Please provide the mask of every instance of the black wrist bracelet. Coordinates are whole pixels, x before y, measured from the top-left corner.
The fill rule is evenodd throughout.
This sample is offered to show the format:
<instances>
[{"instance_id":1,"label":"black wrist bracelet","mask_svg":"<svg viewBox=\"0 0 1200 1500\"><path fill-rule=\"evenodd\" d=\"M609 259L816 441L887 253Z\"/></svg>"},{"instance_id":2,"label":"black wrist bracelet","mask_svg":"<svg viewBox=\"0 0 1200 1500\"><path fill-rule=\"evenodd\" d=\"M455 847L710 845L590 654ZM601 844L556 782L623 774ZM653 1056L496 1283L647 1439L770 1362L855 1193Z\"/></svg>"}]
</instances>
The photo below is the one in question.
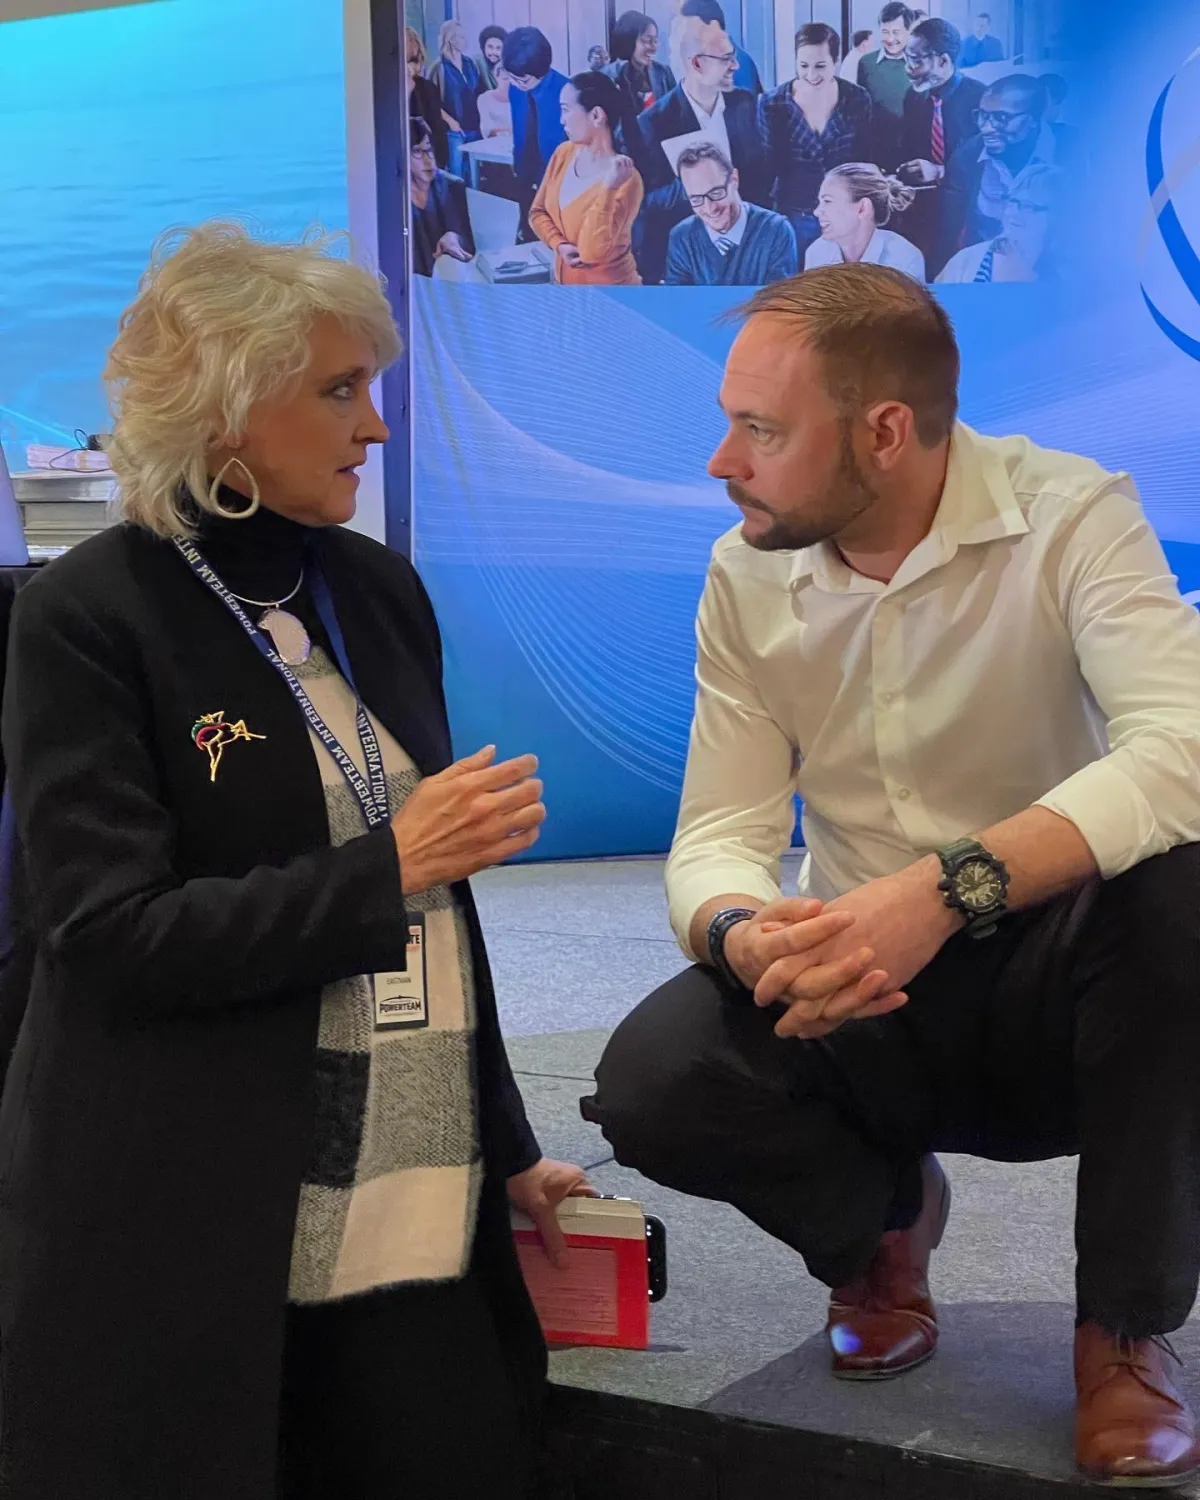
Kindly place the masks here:
<instances>
[{"instance_id":1,"label":"black wrist bracelet","mask_svg":"<svg viewBox=\"0 0 1200 1500\"><path fill-rule=\"evenodd\" d=\"M717 912L708 925L706 936L710 964L730 988L737 992L746 993L749 989L731 967L725 954L725 943L729 930L740 922L752 919L757 914L754 910L743 908L728 908Z\"/></svg>"}]
</instances>

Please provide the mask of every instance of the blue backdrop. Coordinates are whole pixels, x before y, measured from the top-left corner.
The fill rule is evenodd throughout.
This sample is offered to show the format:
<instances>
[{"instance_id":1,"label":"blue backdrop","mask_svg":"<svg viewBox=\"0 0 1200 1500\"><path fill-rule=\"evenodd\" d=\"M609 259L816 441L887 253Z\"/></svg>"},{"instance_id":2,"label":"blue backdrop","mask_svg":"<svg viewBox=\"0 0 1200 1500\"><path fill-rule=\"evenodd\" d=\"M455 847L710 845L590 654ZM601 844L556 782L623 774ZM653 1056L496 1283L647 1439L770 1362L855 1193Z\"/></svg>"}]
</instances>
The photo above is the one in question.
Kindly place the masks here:
<instances>
[{"instance_id":1,"label":"blue backdrop","mask_svg":"<svg viewBox=\"0 0 1200 1500\"><path fill-rule=\"evenodd\" d=\"M157 3L0 25L0 432L15 467L21 467L27 442L68 442L75 427L98 432L106 428L105 401L98 377L121 310L131 300L155 237L167 227L230 213L255 219L271 234L296 235L314 221L341 227L347 216L342 6L334 0L161 0Z\"/></svg>"},{"instance_id":2,"label":"blue backdrop","mask_svg":"<svg viewBox=\"0 0 1200 1500\"><path fill-rule=\"evenodd\" d=\"M693 616L711 543L738 518L704 466L723 429L716 403L722 361L734 331L713 321L738 297L708 290L460 286L414 277L415 555L433 594L446 634L448 687L460 750L496 738L508 754L532 749L541 756L553 817L538 851L541 856L661 851L672 833L692 702ZM1161 1L1140 9L1136 50L1128 33L1099 35L1094 6L1067 21L1066 51L1075 56L1071 120L1086 136L1090 169L1071 184L1069 274L1053 285L939 288L965 353L961 414L984 432L1018 432L1132 472L1187 592L1200 589L1200 498L1195 442L1200 380L1200 267L1187 243L1200 244L1200 199L1194 167L1200 155L1200 62L1186 62L1195 40L1186 10ZM1156 169L1169 180L1156 205L1179 225L1164 241L1149 204Z\"/></svg>"}]
</instances>

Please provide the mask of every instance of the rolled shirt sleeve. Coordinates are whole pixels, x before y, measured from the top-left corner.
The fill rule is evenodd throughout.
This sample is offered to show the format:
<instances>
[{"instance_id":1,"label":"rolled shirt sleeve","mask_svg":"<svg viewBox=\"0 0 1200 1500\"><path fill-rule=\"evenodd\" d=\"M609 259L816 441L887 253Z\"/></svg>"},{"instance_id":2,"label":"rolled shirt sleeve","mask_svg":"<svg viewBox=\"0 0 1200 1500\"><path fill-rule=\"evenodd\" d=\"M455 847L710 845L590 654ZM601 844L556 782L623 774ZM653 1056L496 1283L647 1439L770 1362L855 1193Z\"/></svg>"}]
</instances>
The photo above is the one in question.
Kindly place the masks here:
<instances>
[{"instance_id":1,"label":"rolled shirt sleeve","mask_svg":"<svg viewBox=\"0 0 1200 1500\"><path fill-rule=\"evenodd\" d=\"M1039 799L1039 804L1072 821L1086 840L1105 879L1180 844L1200 841L1200 613L1181 596L1161 546L1130 487L1110 490L1086 508L1060 541L1049 581L1074 643L1082 674L1108 724L1109 754L1084 767Z\"/></svg>"},{"instance_id":2,"label":"rolled shirt sleeve","mask_svg":"<svg viewBox=\"0 0 1200 1500\"><path fill-rule=\"evenodd\" d=\"M679 820L666 874L671 923L686 956L697 960L687 936L698 908L721 894L740 893L768 902L780 896L781 856L790 845L795 815L796 749L768 712L753 681L750 654L737 618L729 580L718 560L712 562L697 619L697 692Z\"/></svg>"}]
</instances>

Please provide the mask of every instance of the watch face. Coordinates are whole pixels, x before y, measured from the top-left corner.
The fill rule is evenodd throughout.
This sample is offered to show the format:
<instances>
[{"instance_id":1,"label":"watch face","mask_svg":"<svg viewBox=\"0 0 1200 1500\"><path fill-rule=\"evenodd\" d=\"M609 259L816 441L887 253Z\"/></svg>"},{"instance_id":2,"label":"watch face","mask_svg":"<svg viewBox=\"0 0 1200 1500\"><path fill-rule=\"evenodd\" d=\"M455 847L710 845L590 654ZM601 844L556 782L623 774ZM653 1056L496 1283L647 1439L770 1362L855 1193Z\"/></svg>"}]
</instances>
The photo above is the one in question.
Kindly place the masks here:
<instances>
[{"instance_id":1,"label":"watch face","mask_svg":"<svg viewBox=\"0 0 1200 1500\"><path fill-rule=\"evenodd\" d=\"M966 908L974 913L987 911L1003 903L1005 887L1000 875L985 861L973 860L964 864L955 877L955 891Z\"/></svg>"}]
</instances>

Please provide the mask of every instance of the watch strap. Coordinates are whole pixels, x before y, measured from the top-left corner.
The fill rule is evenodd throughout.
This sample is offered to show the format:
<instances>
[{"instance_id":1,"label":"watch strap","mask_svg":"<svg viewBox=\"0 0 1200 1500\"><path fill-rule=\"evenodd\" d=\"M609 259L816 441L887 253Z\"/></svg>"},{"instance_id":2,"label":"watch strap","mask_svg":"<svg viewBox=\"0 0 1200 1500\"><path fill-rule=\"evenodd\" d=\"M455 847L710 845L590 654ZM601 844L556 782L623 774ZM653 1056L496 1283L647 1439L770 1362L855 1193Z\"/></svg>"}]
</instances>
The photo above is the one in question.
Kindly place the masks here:
<instances>
[{"instance_id":1,"label":"watch strap","mask_svg":"<svg viewBox=\"0 0 1200 1500\"><path fill-rule=\"evenodd\" d=\"M706 936L710 964L730 987L737 991L745 991L746 987L738 975L734 972L725 955L725 941L728 933L732 927L757 915L756 910L745 908L725 908L715 914L708 925Z\"/></svg>"},{"instance_id":2,"label":"watch strap","mask_svg":"<svg viewBox=\"0 0 1200 1500\"><path fill-rule=\"evenodd\" d=\"M963 837L937 850L945 874L951 874L969 857L983 858L991 862L994 858L975 838Z\"/></svg>"},{"instance_id":3,"label":"watch strap","mask_svg":"<svg viewBox=\"0 0 1200 1500\"><path fill-rule=\"evenodd\" d=\"M943 892L945 905L963 917L967 934L973 937L986 937L996 930L997 921L1009 910L1004 895L998 904L986 911L972 911L956 891L954 884L956 876L963 866L973 861L985 863L999 876L1003 893L1007 892L1010 879L1008 870L1003 862L976 839L966 836L936 850L945 877L939 883L939 890Z\"/></svg>"}]
</instances>

